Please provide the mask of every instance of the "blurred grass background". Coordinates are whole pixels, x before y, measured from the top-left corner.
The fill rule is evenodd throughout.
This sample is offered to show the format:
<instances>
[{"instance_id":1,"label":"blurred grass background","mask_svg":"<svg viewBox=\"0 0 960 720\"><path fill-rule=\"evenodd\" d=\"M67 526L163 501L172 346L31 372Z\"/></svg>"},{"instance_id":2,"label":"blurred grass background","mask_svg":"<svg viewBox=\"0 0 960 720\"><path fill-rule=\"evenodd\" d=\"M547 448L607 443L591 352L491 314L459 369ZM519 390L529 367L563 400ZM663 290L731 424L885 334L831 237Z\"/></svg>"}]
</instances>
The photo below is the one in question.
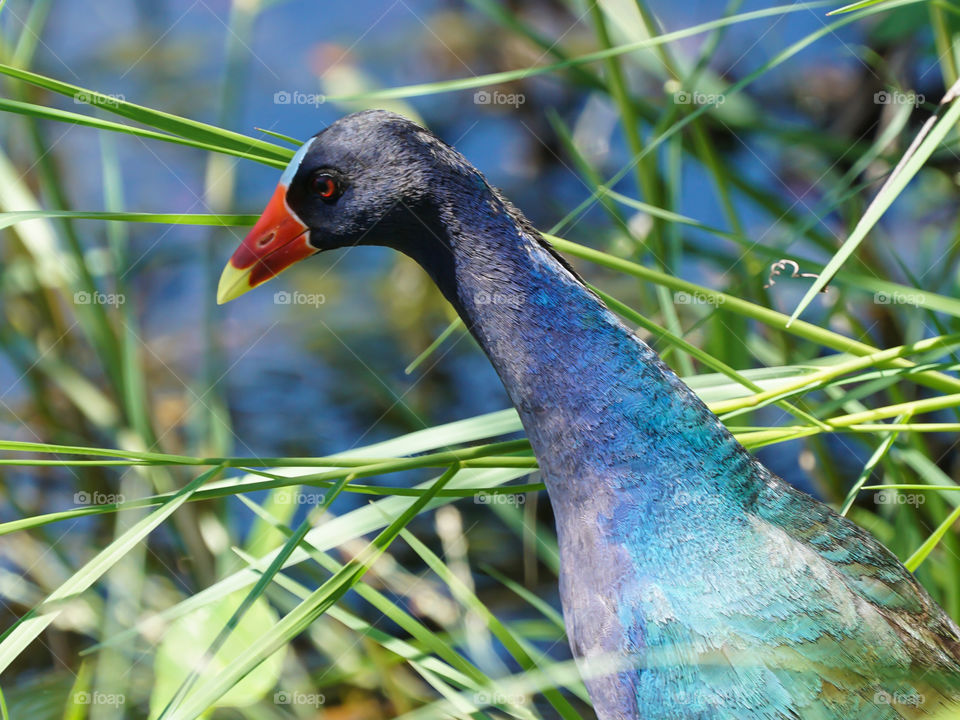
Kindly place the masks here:
<instances>
[{"instance_id":1,"label":"blurred grass background","mask_svg":"<svg viewBox=\"0 0 960 720\"><path fill-rule=\"evenodd\" d=\"M368 2L155 2L8 0L0 11L0 227L4 236L0 269L0 713L12 718L214 717L218 718L591 717L588 698L569 659L556 597L557 558L549 506L514 413L487 362L418 267L384 249L361 248L320 256L224 309L213 304L220 268L265 202L295 145L350 110L385 106L419 120L457 147L543 229L612 306L642 333L772 469L868 527L904 561L955 618L960 617L957 469L959 380L956 102L945 95L957 80L958 7L949 2L869 2L831 16L840 3L566 1ZM802 306L818 275L829 283Z\"/></svg>"}]
</instances>

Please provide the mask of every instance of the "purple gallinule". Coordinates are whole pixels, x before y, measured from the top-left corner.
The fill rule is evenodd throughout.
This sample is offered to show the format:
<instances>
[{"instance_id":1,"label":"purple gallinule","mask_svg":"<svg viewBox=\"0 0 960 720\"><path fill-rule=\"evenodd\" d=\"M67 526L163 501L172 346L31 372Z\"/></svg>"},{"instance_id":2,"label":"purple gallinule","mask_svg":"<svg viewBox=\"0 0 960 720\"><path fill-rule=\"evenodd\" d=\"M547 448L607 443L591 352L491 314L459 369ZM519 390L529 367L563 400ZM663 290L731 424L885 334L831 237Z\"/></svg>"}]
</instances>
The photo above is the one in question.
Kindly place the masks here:
<instances>
[{"instance_id":1,"label":"purple gallinule","mask_svg":"<svg viewBox=\"0 0 960 720\"><path fill-rule=\"evenodd\" d=\"M371 111L346 116L304 144L286 169L263 215L222 272L218 302L229 301L314 253L357 245L385 245L418 261L453 305L496 368L519 414L542 470L555 515L561 555L561 599L570 642L600 719L877 719L930 717L955 705L960 689L960 630L893 555L864 530L780 479L749 454L697 397L638 336L615 317L530 224L462 155L420 126L389 112Z\"/></svg>"}]
</instances>

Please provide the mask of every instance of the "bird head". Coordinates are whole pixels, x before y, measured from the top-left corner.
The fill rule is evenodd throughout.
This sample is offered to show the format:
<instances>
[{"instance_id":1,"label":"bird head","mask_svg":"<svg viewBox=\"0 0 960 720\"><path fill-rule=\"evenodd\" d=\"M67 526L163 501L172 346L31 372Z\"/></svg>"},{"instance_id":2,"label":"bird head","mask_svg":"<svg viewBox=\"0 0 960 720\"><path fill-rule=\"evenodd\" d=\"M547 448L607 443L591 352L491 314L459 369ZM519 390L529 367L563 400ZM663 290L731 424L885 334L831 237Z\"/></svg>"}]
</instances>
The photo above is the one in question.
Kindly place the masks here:
<instances>
[{"instance_id":1,"label":"bird head","mask_svg":"<svg viewBox=\"0 0 960 720\"><path fill-rule=\"evenodd\" d=\"M287 166L264 212L225 267L218 286L218 303L225 303L266 282L294 264L321 251L356 245L386 245L408 253L428 268L437 262L430 255L444 255L442 233L430 231L438 197L450 197L451 187L486 185L479 173L454 150L418 125L394 113L377 110L357 113L342 118L303 144Z\"/></svg>"}]
</instances>

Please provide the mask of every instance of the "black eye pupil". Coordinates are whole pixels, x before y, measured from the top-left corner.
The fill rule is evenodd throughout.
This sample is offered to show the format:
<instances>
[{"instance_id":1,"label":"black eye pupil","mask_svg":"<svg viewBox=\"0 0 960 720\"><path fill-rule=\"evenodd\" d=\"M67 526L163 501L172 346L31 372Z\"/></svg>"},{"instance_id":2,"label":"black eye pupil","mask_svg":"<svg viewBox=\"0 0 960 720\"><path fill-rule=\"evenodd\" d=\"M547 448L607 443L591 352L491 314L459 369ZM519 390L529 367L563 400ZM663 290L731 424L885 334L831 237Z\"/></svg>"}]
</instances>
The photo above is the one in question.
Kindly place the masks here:
<instances>
[{"instance_id":1,"label":"black eye pupil","mask_svg":"<svg viewBox=\"0 0 960 720\"><path fill-rule=\"evenodd\" d=\"M316 194L325 199L333 198L337 192L337 184L335 179L328 175L321 174L314 177L313 182L313 188Z\"/></svg>"}]
</instances>

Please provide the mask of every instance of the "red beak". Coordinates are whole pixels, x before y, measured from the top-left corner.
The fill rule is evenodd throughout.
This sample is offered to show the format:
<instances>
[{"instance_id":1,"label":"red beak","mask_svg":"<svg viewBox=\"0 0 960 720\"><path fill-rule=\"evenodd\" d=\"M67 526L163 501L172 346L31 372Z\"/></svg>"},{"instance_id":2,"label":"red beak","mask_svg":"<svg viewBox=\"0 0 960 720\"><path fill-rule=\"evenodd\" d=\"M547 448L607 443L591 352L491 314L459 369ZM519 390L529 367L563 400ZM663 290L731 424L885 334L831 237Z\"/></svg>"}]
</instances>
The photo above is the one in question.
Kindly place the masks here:
<instances>
[{"instance_id":1,"label":"red beak","mask_svg":"<svg viewBox=\"0 0 960 720\"><path fill-rule=\"evenodd\" d=\"M309 243L309 229L289 207L286 202L287 186L280 182L261 216L225 267L218 286L217 303L222 304L236 298L253 288L271 279L295 263L318 252Z\"/></svg>"}]
</instances>

